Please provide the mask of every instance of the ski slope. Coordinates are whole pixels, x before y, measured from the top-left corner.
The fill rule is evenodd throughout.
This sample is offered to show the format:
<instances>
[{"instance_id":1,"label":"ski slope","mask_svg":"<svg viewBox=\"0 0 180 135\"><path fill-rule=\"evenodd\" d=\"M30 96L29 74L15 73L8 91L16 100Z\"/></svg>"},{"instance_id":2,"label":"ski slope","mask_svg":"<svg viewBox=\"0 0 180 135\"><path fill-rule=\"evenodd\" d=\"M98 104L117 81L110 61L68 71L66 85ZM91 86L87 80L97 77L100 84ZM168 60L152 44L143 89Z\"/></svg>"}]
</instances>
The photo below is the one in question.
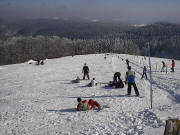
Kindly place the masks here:
<instances>
[{"instance_id":1,"label":"ski slope","mask_svg":"<svg viewBox=\"0 0 180 135\"><path fill-rule=\"evenodd\" d=\"M149 80L141 79L143 65L148 66L148 57L145 61L144 57L122 54L109 54L105 60L104 58L105 54L94 54L90 55L82 55L71 57L66 57L55 59L49 59L45 61L45 65L41 65L37 66L33 64L26 63L2 66L0 66L0 135L19 135L23 134L32 135L54 135L58 134L65 135L77 135L81 134L86 135L152 135L160 135L164 134L165 122L168 118L180 118L180 62L176 61L175 73L169 73L171 61L167 59L151 58L152 62L153 92L153 108L150 110L150 87ZM121 89L105 88L106 83L112 80L114 72L121 71L121 79L125 81L125 75L127 68L125 61L126 57L130 60L130 65L136 73L136 83L140 93L141 97L131 96L127 98L127 85ZM111 108L106 108L98 112L97 110L82 112L76 112L77 100L76 102L77 97L82 97L82 99L89 99L91 98L97 101L102 105L107 105ZM90 76L91 78L95 77L97 82L99 82L98 86L94 87L85 87L91 80L83 80L77 84L71 84L71 80L76 78L78 76L82 79L82 67L86 62L90 69ZM168 72L160 72L162 59L168 64ZM131 94L135 95L133 87Z\"/></svg>"}]
</instances>

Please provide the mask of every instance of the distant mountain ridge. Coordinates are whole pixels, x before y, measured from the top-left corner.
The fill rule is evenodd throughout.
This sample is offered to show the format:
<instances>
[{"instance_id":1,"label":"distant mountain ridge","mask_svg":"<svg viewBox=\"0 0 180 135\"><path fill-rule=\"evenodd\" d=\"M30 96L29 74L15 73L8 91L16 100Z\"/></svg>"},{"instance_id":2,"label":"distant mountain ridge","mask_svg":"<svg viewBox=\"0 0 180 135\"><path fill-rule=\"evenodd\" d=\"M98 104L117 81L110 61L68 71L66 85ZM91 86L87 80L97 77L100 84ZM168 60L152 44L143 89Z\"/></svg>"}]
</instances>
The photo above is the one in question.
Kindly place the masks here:
<instances>
[{"instance_id":1,"label":"distant mountain ridge","mask_svg":"<svg viewBox=\"0 0 180 135\"><path fill-rule=\"evenodd\" d=\"M19 29L19 31L17 31L16 35L31 36L41 35L45 36L49 36L56 35L62 37L73 38L78 39L76 38L85 39L91 39L99 37L101 37L112 32L116 32L123 31L129 28L131 26L123 24L107 23L96 21L98 22L89 21L85 20L81 21L69 20L58 20L50 19L52 20L45 19L37 21L39 20L32 21L32 23L26 25L22 28Z\"/></svg>"},{"instance_id":2,"label":"distant mountain ridge","mask_svg":"<svg viewBox=\"0 0 180 135\"><path fill-rule=\"evenodd\" d=\"M5 32L10 31L14 32L17 37L18 35L25 36L35 36L39 35L48 36L56 35L61 37L86 39L100 37L102 37L109 34L113 34L117 36L120 33L133 34L141 34L144 36L156 36L160 34L164 34L169 36L179 34L180 32L180 24L176 24L165 22L159 22L148 25L144 24L139 24L133 25L122 23L110 23L98 21L84 20L71 20L49 19L40 19L24 20L11 23L0 19L0 32Z\"/></svg>"},{"instance_id":3,"label":"distant mountain ridge","mask_svg":"<svg viewBox=\"0 0 180 135\"><path fill-rule=\"evenodd\" d=\"M120 53L124 53L140 55L147 55L147 43L149 42L151 49L151 56L154 56L168 58L180 59L180 24L176 24L165 22L159 22L147 25L140 25L140 27L134 26L128 24L113 22L106 22L86 20L71 20L49 19L44 19L26 20L13 22L7 22L1 19L0 22L0 41L2 41L2 44L0 44L0 58L8 54L8 60L4 60L1 64L8 63L13 63L16 61L12 57L16 56L18 52L22 53L17 61L18 62L25 61L30 57L53 58L65 56L70 55L76 55L81 54L109 52ZM18 51L13 51L15 47ZM54 48L56 48L56 53L54 53Z\"/></svg>"}]
</instances>

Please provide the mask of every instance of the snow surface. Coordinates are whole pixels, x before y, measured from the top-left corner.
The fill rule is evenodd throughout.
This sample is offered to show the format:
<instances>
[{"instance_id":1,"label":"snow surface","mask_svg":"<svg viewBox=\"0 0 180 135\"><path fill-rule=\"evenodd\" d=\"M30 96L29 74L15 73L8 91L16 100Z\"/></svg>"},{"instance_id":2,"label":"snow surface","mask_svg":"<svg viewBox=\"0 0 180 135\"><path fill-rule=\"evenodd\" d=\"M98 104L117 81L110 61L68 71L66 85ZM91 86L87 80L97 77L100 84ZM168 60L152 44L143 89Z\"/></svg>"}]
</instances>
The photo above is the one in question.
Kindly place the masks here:
<instances>
[{"instance_id":1,"label":"snow surface","mask_svg":"<svg viewBox=\"0 0 180 135\"><path fill-rule=\"evenodd\" d=\"M45 65L29 65L28 63L0 66L0 134L4 135L19 135L24 134L53 135L57 134L68 135L77 135L81 134L96 135L160 135L164 134L165 122L168 118L180 118L180 62L176 61L175 73L169 72L171 61L167 59L163 59L168 65L168 72L159 72L162 65L161 64L162 59L158 58L151 58L152 62L153 92L153 109L150 109L150 85L148 80L140 79L142 74L142 69L144 65L148 65L148 59L144 60L144 57L121 54L109 54L105 60L104 58L104 54L93 55L89 55L59 58L57 59L50 59L46 61ZM106 83L112 80L114 72L118 71L121 72L121 78L124 80L127 69L125 59L128 58L133 69L136 73L136 83L140 93L141 97L131 96L127 98L127 85L122 89L105 88ZM84 99L89 99L91 98L97 101L102 105L109 105L111 108L106 108L98 112L97 110L82 112L77 112L76 109L77 104L76 97L81 97ZM99 85L95 87L85 87L91 80L83 80L77 84L71 84L71 80L79 76L82 78L82 68L85 62L87 63L90 69L90 76L91 78L95 77ZM133 88L131 95L135 95Z\"/></svg>"}]
</instances>

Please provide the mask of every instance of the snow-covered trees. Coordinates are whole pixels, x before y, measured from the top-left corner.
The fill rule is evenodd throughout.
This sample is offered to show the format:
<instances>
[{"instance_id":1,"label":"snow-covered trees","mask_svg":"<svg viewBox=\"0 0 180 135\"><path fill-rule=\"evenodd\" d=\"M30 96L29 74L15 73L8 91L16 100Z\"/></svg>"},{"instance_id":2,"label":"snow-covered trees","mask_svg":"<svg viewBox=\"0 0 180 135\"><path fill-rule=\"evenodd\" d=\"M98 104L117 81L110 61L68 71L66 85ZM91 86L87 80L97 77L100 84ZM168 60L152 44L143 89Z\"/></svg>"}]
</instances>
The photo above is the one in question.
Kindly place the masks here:
<instances>
[{"instance_id":1,"label":"snow-covered trees","mask_svg":"<svg viewBox=\"0 0 180 135\"><path fill-rule=\"evenodd\" d=\"M135 54L139 54L139 49L136 44L129 40L124 40L116 38L117 39L88 39L90 40L74 39L74 40L66 38L61 38L57 36L53 36L49 37L45 36L39 36L39 35L35 37L30 36L22 37L24 36L13 37L9 37L5 39L6 40L2 39L0 41L0 65L24 62L30 59L35 59L33 60L40 59L51 58L55 58L64 56L84 54L97 53L104 53L109 52L124 53Z\"/></svg>"}]
</instances>

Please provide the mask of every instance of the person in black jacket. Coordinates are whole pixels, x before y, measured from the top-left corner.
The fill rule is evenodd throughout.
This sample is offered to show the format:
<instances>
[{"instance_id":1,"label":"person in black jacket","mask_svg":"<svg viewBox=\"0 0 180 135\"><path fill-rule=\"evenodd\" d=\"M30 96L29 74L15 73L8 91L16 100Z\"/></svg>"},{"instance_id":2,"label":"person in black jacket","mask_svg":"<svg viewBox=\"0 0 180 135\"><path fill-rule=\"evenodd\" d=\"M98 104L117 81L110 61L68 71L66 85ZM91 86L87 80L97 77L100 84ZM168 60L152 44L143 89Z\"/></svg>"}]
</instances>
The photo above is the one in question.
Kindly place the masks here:
<instances>
[{"instance_id":1,"label":"person in black jacket","mask_svg":"<svg viewBox=\"0 0 180 135\"><path fill-rule=\"evenodd\" d=\"M123 88L124 86L123 82L120 77L121 75L121 73L119 72L115 72L114 74L113 81L110 81L108 85L106 86L110 87L119 88Z\"/></svg>"},{"instance_id":2,"label":"person in black jacket","mask_svg":"<svg viewBox=\"0 0 180 135\"><path fill-rule=\"evenodd\" d=\"M116 72L114 73L113 82L115 83L119 82L117 81L120 80L121 73L120 72Z\"/></svg>"},{"instance_id":3,"label":"person in black jacket","mask_svg":"<svg viewBox=\"0 0 180 135\"><path fill-rule=\"evenodd\" d=\"M146 65L145 67L144 65L143 72L141 79L144 78L144 74L147 80L147 76L146 72L147 70L146 69Z\"/></svg>"},{"instance_id":4,"label":"person in black jacket","mask_svg":"<svg viewBox=\"0 0 180 135\"><path fill-rule=\"evenodd\" d=\"M83 80L85 80L85 76L87 76L88 80L90 79L89 74L89 68L86 63L85 63L83 67L82 73L83 72L84 73Z\"/></svg>"}]
</instances>

